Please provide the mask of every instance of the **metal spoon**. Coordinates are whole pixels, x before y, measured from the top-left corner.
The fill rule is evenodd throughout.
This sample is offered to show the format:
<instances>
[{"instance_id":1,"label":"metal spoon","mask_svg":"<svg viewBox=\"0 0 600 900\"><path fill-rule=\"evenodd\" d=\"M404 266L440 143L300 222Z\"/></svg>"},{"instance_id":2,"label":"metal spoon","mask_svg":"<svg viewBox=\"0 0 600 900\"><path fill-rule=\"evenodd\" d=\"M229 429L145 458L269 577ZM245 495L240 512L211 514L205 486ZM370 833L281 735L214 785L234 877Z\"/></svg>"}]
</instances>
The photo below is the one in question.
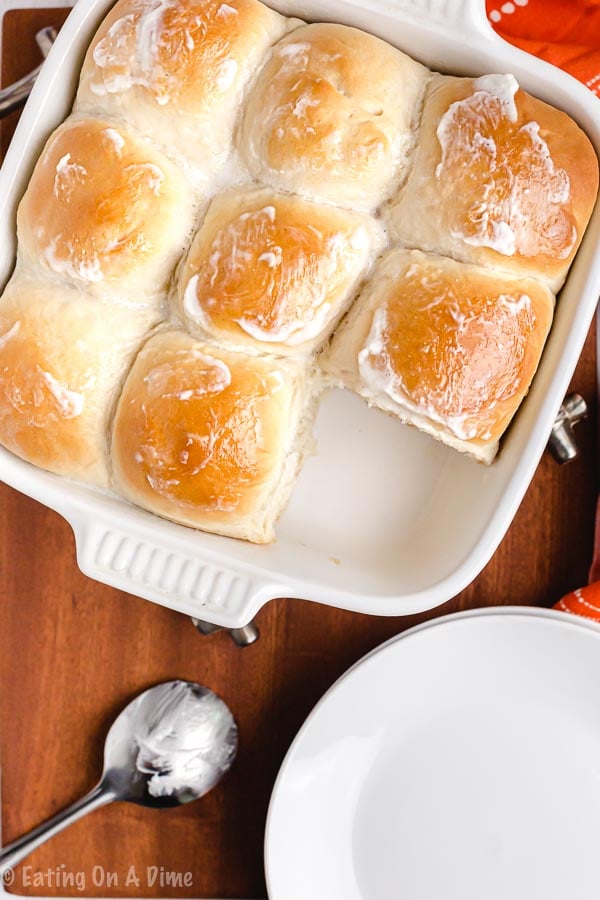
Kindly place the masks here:
<instances>
[{"instance_id":1,"label":"metal spoon","mask_svg":"<svg viewBox=\"0 0 600 900\"><path fill-rule=\"evenodd\" d=\"M208 689L192 682L174 681L158 685L142 693L121 712L109 730L105 744L103 773L99 783L88 794L25 835L0 850L0 875L54 835L92 810L118 800L156 808L174 807L199 798L212 789L229 769L237 753L237 727L232 714L224 702Z\"/></svg>"}]
</instances>

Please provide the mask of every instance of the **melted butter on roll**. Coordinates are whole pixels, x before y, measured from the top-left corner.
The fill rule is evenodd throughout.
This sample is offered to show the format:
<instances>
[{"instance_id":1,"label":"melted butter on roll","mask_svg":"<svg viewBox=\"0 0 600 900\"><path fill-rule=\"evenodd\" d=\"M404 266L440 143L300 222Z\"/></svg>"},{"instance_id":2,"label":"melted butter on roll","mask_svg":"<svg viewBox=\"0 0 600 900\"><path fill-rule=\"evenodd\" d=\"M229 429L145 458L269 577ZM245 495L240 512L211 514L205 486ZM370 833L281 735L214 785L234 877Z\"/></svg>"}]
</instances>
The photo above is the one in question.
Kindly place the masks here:
<instances>
[{"instance_id":1,"label":"melted butter on roll","mask_svg":"<svg viewBox=\"0 0 600 900\"><path fill-rule=\"evenodd\" d=\"M151 301L164 291L192 224L192 207L185 181L168 160L124 126L106 121L70 119L58 129L49 140L37 164L18 211L19 252L25 265L48 271L86 286L94 292L137 304Z\"/></svg>"},{"instance_id":2,"label":"melted butter on roll","mask_svg":"<svg viewBox=\"0 0 600 900\"><path fill-rule=\"evenodd\" d=\"M112 458L116 482L124 495L154 512L185 524L258 542L271 541L274 521L280 512L299 463L299 448L296 433L305 405L306 367L300 362L241 356L197 341L182 332L168 331L151 338L138 356L120 397L113 429Z\"/></svg>"},{"instance_id":3,"label":"melted butter on roll","mask_svg":"<svg viewBox=\"0 0 600 900\"><path fill-rule=\"evenodd\" d=\"M232 192L214 200L201 227L194 240L180 276L179 293L181 313L192 328L246 349L287 354L301 350L308 352L324 340L351 302L354 288L382 239L376 224L370 217L303 201L298 198L264 191Z\"/></svg>"},{"instance_id":4,"label":"melted butter on roll","mask_svg":"<svg viewBox=\"0 0 600 900\"><path fill-rule=\"evenodd\" d=\"M414 140L418 110L428 75L427 70L391 46L368 34L342 25L314 24L297 29L277 44L254 86L245 109L240 144L242 154L253 175L267 184L330 202L373 208L393 189L395 179L402 178Z\"/></svg>"},{"instance_id":5,"label":"melted butter on roll","mask_svg":"<svg viewBox=\"0 0 600 900\"><path fill-rule=\"evenodd\" d=\"M473 84L474 93L463 100L453 102L436 127L442 153L441 160L436 169L436 177L443 192L468 198L466 203L456 203L449 217L449 224L453 235L474 246L486 246L505 255L519 254L523 256L554 255L562 259L569 256L577 239L577 229L572 210L570 179L565 169L556 166L536 120L520 123L515 100L518 84L512 75L491 75L477 79ZM464 155L471 151L469 166L464 166Z\"/></svg>"},{"instance_id":6,"label":"melted butter on roll","mask_svg":"<svg viewBox=\"0 0 600 900\"><path fill-rule=\"evenodd\" d=\"M495 456L499 440L526 393L537 368L553 314L553 297L544 285L532 279L519 279L415 251L395 250L388 253L335 338L323 361L324 370L337 382L353 388L374 405L487 463Z\"/></svg>"},{"instance_id":7,"label":"melted butter on roll","mask_svg":"<svg viewBox=\"0 0 600 900\"><path fill-rule=\"evenodd\" d=\"M16 455L44 469L83 481L108 487L107 434L109 414L127 368L144 337L157 320L148 310L132 310L110 303L85 297L78 290L31 279L18 272L5 291L0 304L0 443Z\"/></svg>"},{"instance_id":8,"label":"melted butter on roll","mask_svg":"<svg viewBox=\"0 0 600 900\"><path fill-rule=\"evenodd\" d=\"M393 237L407 244L470 262L492 266L509 272L542 278L554 292L560 287L579 244L592 211L598 187L598 161L589 140L570 117L523 92L512 75L493 75L472 79L435 76L427 89L419 143L411 176L389 209Z\"/></svg>"},{"instance_id":9,"label":"melted butter on roll","mask_svg":"<svg viewBox=\"0 0 600 900\"><path fill-rule=\"evenodd\" d=\"M206 175L227 156L234 122L247 83L272 43L282 35L288 25L285 19L256 0L119 0L101 25L86 56L76 106L87 112L96 110L122 116L153 140L203 168Z\"/></svg>"}]
</instances>

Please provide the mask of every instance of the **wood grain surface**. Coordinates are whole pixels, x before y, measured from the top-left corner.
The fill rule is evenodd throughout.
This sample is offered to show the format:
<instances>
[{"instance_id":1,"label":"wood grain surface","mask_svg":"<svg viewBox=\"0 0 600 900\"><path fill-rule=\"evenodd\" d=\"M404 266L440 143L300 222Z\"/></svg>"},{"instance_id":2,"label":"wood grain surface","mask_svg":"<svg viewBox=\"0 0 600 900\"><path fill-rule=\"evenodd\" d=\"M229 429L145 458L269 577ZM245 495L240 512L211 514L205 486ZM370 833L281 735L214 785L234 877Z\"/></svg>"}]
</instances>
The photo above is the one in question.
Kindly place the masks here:
<instances>
[{"instance_id":1,"label":"wood grain surface","mask_svg":"<svg viewBox=\"0 0 600 900\"><path fill-rule=\"evenodd\" d=\"M459 609L508 604L551 606L566 591L585 582L591 557L598 467L594 342L591 334L571 387L583 394L591 409L591 419L579 426L580 458L562 469L546 454L514 522L498 552L477 581L455 599L427 615L407 618L373 618L288 599L271 602L257 618L263 634L256 645L240 651L224 633L206 639L198 635L187 618L86 579L77 569L71 528L54 513L0 484L0 702L3 840L10 841L91 788L100 771L102 739L114 715L138 691L164 679L185 678L205 683L226 698L240 725L240 752L235 767L223 784L200 802L173 811L150 811L119 803L98 811L38 850L17 869L11 890L19 894L58 896L265 898L262 856L263 832L269 797L279 765L295 733L315 702L346 668L385 639L423 620ZM4 16L3 85L32 68L38 60L33 35L41 25L62 23L62 12L15 11ZM166 884L167 873L187 874L187 885ZM6 148L11 122L2 125L2 146Z\"/></svg>"}]
</instances>

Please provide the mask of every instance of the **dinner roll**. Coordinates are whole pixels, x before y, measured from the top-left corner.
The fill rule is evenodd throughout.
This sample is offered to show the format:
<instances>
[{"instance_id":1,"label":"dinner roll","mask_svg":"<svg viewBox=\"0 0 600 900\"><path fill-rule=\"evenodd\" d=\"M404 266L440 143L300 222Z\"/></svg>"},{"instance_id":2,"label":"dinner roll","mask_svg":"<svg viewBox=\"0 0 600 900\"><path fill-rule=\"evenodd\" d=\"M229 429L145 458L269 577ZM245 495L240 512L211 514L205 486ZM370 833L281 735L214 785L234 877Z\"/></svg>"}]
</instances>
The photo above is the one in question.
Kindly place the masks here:
<instances>
[{"instance_id":1,"label":"dinner roll","mask_svg":"<svg viewBox=\"0 0 600 900\"><path fill-rule=\"evenodd\" d=\"M442 253L465 261L494 266L515 273L543 278L555 292L562 284L592 212L598 187L598 162L590 141L568 115L524 93L512 75L487 75L477 79L436 76L428 87L415 163L408 182L390 208L393 236L410 246Z\"/></svg>"},{"instance_id":2,"label":"dinner roll","mask_svg":"<svg viewBox=\"0 0 600 900\"><path fill-rule=\"evenodd\" d=\"M125 119L156 142L197 165L205 175L219 166L228 155L235 118L242 102L244 90L269 48L285 31L288 21L256 0L119 0L102 23L86 55L75 109L112 114Z\"/></svg>"},{"instance_id":3,"label":"dinner roll","mask_svg":"<svg viewBox=\"0 0 600 900\"><path fill-rule=\"evenodd\" d=\"M190 330L210 335L224 343L243 349L281 354L312 351L325 339L351 302L357 281L364 273L374 249L380 245L382 237L372 218L333 207L322 206L268 190L249 190L220 195L212 203L180 272L178 296L181 314Z\"/></svg>"},{"instance_id":4,"label":"dinner roll","mask_svg":"<svg viewBox=\"0 0 600 900\"><path fill-rule=\"evenodd\" d=\"M77 289L34 280L18 274L11 281L0 302L0 444L21 458L51 472L104 487L108 485L107 434L110 414L119 386L140 344L156 318L147 310L132 310L107 302L88 298Z\"/></svg>"},{"instance_id":5,"label":"dinner roll","mask_svg":"<svg viewBox=\"0 0 600 900\"><path fill-rule=\"evenodd\" d=\"M396 249L387 254L336 335L321 364L331 383L350 387L369 402L459 450L468 452L480 461L490 464L498 448L498 441L527 392L538 365L553 316L553 298L547 287L535 279L519 278L421 252Z\"/></svg>"},{"instance_id":6,"label":"dinner roll","mask_svg":"<svg viewBox=\"0 0 600 900\"><path fill-rule=\"evenodd\" d=\"M273 540L273 525L286 499L300 463L301 447L297 432L305 406L307 379L305 363L239 355L196 340L182 332L170 329L151 338L137 357L119 400L112 435L112 461L115 481L120 492L136 504L177 522L221 534L261 543Z\"/></svg>"},{"instance_id":7,"label":"dinner roll","mask_svg":"<svg viewBox=\"0 0 600 900\"><path fill-rule=\"evenodd\" d=\"M37 164L18 210L17 227L20 257L26 265L64 276L95 293L142 305L161 295L182 252L193 223L193 210L188 187L182 176L166 158L124 126L102 120L68 119L49 139Z\"/></svg>"},{"instance_id":8,"label":"dinner roll","mask_svg":"<svg viewBox=\"0 0 600 900\"><path fill-rule=\"evenodd\" d=\"M385 42L357 29L335 24L312 24L295 30L276 45L251 92L245 108L240 138L240 150L246 164L257 179L276 188L297 192L313 199L370 209L381 203L406 171L408 155L413 145L420 103L429 73L425 68Z\"/></svg>"}]
</instances>

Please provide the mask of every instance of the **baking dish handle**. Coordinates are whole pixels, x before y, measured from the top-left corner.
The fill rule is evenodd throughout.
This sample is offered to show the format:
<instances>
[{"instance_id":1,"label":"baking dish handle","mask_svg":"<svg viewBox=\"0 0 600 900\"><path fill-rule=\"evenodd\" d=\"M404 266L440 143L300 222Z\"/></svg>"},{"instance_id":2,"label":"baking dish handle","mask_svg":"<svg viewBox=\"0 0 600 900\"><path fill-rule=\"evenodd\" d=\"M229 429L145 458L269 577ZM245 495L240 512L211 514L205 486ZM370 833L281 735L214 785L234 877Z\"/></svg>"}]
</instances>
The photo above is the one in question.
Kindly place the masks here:
<instances>
[{"instance_id":1,"label":"baking dish handle","mask_svg":"<svg viewBox=\"0 0 600 900\"><path fill-rule=\"evenodd\" d=\"M428 23L448 24L458 26L469 32L476 31L486 33L489 37L494 38L495 34L487 19L485 0L401 0L399 6L413 16L426 19Z\"/></svg>"},{"instance_id":2,"label":"baking dish handle","mask_svg":"<svg viewBox=\"0 0 600 900\"><path fill-rule=\"evenodd\" d=\"M178 549L176 539L160 545L146 536L134 536L116 529L114 525L67 515L75 535L78 566L85 575L123 591L136 595L209 623L229 629L246 626L266 602L286 593L285 587L270 582L264 577L233 570L219 561L214 554L211 560L205 547L199 559Z\"/></svg>"}]
</instances>

